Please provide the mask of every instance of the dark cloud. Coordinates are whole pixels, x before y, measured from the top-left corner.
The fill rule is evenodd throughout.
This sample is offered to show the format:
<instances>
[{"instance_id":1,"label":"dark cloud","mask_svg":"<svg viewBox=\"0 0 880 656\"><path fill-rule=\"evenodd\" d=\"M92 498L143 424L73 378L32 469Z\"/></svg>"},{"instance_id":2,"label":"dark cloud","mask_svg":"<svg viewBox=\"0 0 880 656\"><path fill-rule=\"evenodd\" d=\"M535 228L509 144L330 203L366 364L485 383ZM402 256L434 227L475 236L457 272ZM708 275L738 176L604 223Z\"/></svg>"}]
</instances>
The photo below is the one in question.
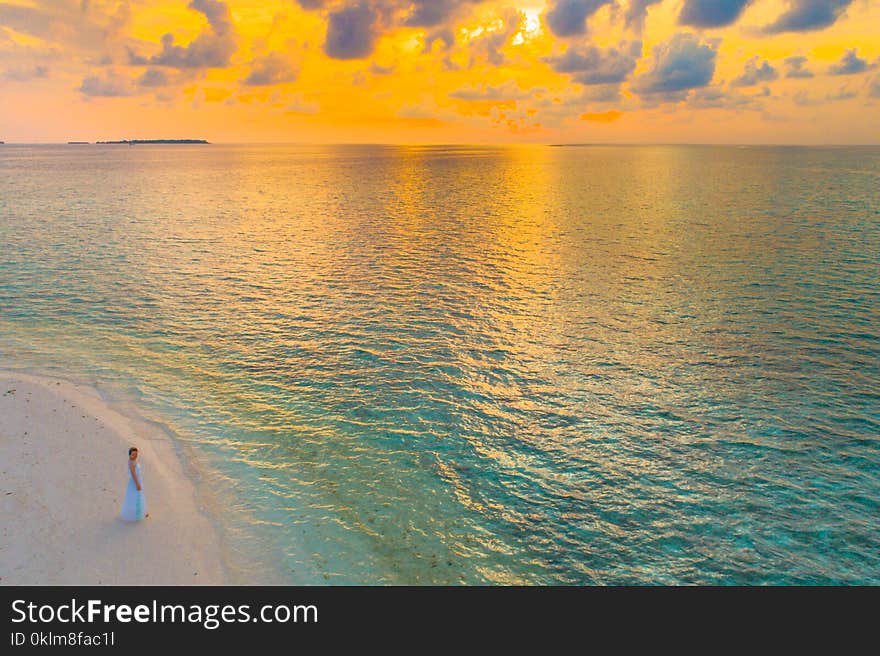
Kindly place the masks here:
<instances>
[{"instance_id":1,"label":"dark cloud","mask_svg":"<svg viewBox=\"0 0 880 656\"><path fill-rule=\"evenodd\" d=\"M853 0L789 0L789 9L775 21L763 29L767 32L772 33L810 31L823 29L833 24L845 11Z\"/></svg>"},{"instance_id":2,"label":"dark cloud","mask_svg":"<svg viewBox=\"0 0 880 656\"><path fill-rule=\"evenodd\" d=\"M425 52L430 51L434 43L439 40L447 50L455 41L452 20L467 8L485 0L335 0L298 0L299 4L308 9L326 9L325 15L328 25L324 46L325 53L332 58L343 59L358 59L366 57L373 51L376 41L382 33L397 26L428 28L429 32L425 39Z\"/></svg>"},{"instance_id":3,"label":"dark cloud","mask_svg":"<svg viewBox=\"0 0 880 656\"><path fill-rule=\"evenodd\" d=\"M880 75L876 75L871 81L869 85L868 95L873 98L880 98Z\"/></svg>"},{"instance_id":4,"label":"dark cloud","mask_svg":"<svg viewBox=\"0 0 880 656\"><path fill-rule=\"evenodd\" d=\"M329 14L327 31L324 50L328 56L338 59L357 59L366 57L372 53L378 34L376 23L378 16L372 7L364 1L356 5L344 7Z\"/></svg>"},{"instance_id":5,"label":"dark cloud","mask_svg":"<svg viewBox=\"0 0 880 656\"><path fill-rule=\"evenodd\" d=\"M545 15L545 21L552 34L563 37L584 34L586 30L586 21L604 5L611 4L613 0L550 0L548 9Z\"/></svg>"},{"instance_id":6,"label":"dark cloud","mask_svg":"<svg viewBox=\"0 0 880 656\"><path fill-rule=\"evenodd\" d=\"M829 74L834 75L848 75L862 73L866 71L871 67L866 60L858 57L856 48L847 51L840 60L829 68Z\"/></svg>"},{"instance_id":7,"label":"dark cloud","mask_svg":"<svg viewBox=\"0 0 880 656\"><path fill-rule=\"evenodd\" d=\"M425 40L425 44L423 52L430 52L435 42L440 40L443 44L443 49L448 50L455 42L454 31L450 28L442 28L426 35Z\"/></svg>"},{"instance_id":8,"label":"dark cloud","mask_svg":"<svg viewBox=\"0 0 880 656\"><path fill-rule=\"evenodd\" d=\"M396 23L412 27L437 27L447 24L449 20L463 6L478 3L484 0L361 0L357 1L345 0L334 2L330 0L295 0L302 8L311 10L328 8L332 8L338 11L350 8L356 4L369 5L373 11L384 15L389 18L393 16Z\"/></svg>"},{"instance_id":9,"label":"dark cloud","mask_svg":"<svg viewBox=\"0 0 880 656\"><path fill-rule=\"evenodd\" d=\"M202 14L208 19L209 29L201 33L187 46L176 45L174 35L169 33L162 36L162 52L150 58L144 58L130 51L130 63L136 65L149 64L184 69L220 68L227 66L237 47L235 33L228 6L220 0L192 0L187 7Z\"/></svg>"},{"instance_id":10,"label":"dark cloud","mask_svg":"<svg viewBox=\"0 0 880 656\"><path fill-rule=\"evenodd\" d=\"M86 76L78 90L84 95L92 97L118 97L132 95L131 85L128 79L120 76L110 69L103 75Z\"/></svg>"},{"instance_id":11,"label":"dark cloud","mask_svg":"<svg viewBox=\"0 0 880 656\"><path fill-rule=\"evenodd\" d=\"M588 46L581 48L571 47L562 56L542 58L555 71L559 73L572 73L574 81L584 85L615 84L624 81L636 67L636 62L641 49L641 42L634 44L624 45L624 49L610 48L603 50L594 46Z\"/></svg>"},{"instance_id":12,"label":"dark cloud","mask_svg":"<svg viewBox=\"0 0 880 656\"><path fill-rule=\"evenodd\" d=\"M714 74L717 50L715 45L700 43L694 35L687 33L678 33L665 43L655 47L653 51L653 65L651 70L637 79L633 87L638 94L680 94L688 90L708 86Z\"/></svg>"},{"instance_id":13,"label":"dark cloud","mask_svg":"<svg viewBox=\"0 0 880 656\"><path fill-rule=\"evenodd\" d=\"M138 85L144 87L163 87L169 85L169 79L164 71L157 69L148 69L138 80Z\"/></svg>"},{"instance_id":14,"label":"dark cloud","mask_svg":"<svg viewBox=\"0 0 880 656\"><path fill-rule=\"evenodd\" d=\"M0 79L17 82L24 82L48 77L49 69L43 65L33 65L35 66L16 67L6 70L0 75Z\"/></svg>"},{"instance_id":15,"label":"dark cloud","mask_svg":"<svg viewBox=\"0 0 880 656\"><path fill-rule=\"evenodd\" d=\"M754 86L762 82L768 82L778 79L779 75L777 70L765 59L759 66L759 57L754 57L747 62L743 73L731 82L731 87L743 87Z\"/></svg>"},{"instance_id":16,"label":"dark cloud","mask_svg":"<svg viewBox=\"0 0 880 656\"><path fill-rule=\"evenodd\" d=\"M793 56L785 59L784 62L787 68L785 76L787 78L811 78L815 75L804 67L808 60L803 56Z\"/></svg>"},{"instance_id":17,"label":"dark cloud","mask_svg":"<svg viewBox=\"0 0 880 656\"><path fill-rule=\"evenodd\" d=\"M264 86L292 82L297 78L298 72L291 62L286 58L278 53L272 53L251 62L251 71L242 82L249 86Z\"/></svg>"},{"instance_id":18,"label":"dark cloud","mask_svg":"<svg viewBox=\"0 0 880 656\"><path fill-rule=\"evenodd\" d=\"M742 13L745 8L753 0L686 0L678 17L679 24L703 28L727 26L735 22Z\"/></svg>"},{"instance_id":19,"label":"dark cloud","mask_svg":"<svg viewBox=\"0 0 880 656\"><path fill-rule=\"evenodd\" d=\"M130 47L127 48L128 56L128 64L135 66L140 66L149 65L151 62L150 58L142 56ZM107 63L112 63L112 60L108 60Z\"/></svg>"},{"instance_id":20,"label":"dark cloud","mask_svg":"<svg viewBox=\"0 0 880 656\"><path fill-rule=\"evenodd\" d=\"M219 34L224 34L232 30L232 25L231 17L227 4L221 0L191 0L188 7L203 14L214 29Z\"/></svg>"},{"instance_id":21,"label":"dark cloud","mask_svg":"<svg viewBox=\"0 0 880 656\"><path fill-rule=\"evenodd\" d=\"M411 11L404 20L404 24L408 26L419 27L435 27L445 23L450 16L467 0L414 0L409 4L413 5Z\"/></svg>"},{"instance_id":22,"label":"dark cloud","mask_svg":"<svg viewBox=\"0 0 880 656\"><path fill-rule=\"evenodd\" d=\"M640 32L643 28L648 9L651 5L658 4L663 0L630 0L625 15L625 22L627 27L635 29Z\"/></svg>"}]
</instances>

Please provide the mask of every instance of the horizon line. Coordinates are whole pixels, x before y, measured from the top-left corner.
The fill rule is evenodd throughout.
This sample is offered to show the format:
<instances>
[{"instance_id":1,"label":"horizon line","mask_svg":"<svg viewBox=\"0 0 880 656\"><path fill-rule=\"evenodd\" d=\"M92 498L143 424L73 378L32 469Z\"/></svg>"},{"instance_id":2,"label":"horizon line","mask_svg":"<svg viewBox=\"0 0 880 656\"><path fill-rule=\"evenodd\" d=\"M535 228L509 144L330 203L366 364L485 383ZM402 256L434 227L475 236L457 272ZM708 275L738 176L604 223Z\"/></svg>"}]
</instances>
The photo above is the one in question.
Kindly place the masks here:
<instances>
[{"instance_id":1,"label":"horizon line","mask_svg":"<svg viewBox=\"0 0 880 656\"><path fill-rule=\"evenodd\" d=\"M481 146L485 147L520 146L567 147L602 146L680 146L783 147L880 147L880 142L688 142L661 141L629 142L560 142L506 142L502 141L468 142L443 141L433 142L402 142L336 141L311 142L305 141L216 141L206 140L204 144L153 144L145 143L136 145L179 145L264 146L396 146ZM72 140L66 141L0 141L0 145L15 146L117 145L133 141L170 141L190 139L195 140L202 138L168 138L146 139L127 139Z\"/></svg>"}]
</instances>

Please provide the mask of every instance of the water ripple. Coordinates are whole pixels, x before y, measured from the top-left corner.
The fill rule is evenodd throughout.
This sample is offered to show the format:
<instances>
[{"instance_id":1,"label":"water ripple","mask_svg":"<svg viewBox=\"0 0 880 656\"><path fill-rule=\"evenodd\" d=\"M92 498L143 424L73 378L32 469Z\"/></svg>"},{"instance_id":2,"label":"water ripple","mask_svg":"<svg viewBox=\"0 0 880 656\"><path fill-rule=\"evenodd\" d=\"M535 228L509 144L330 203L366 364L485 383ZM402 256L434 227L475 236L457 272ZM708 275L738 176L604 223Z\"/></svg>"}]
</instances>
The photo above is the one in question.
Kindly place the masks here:
<instances>
[{"instance_id":1,"label":"water ripple","mask_svg":"<svg viewBox=\"0 0 880 656\"><path fill-rule=\"evenodd\" d=\"M135 148L4 147L0 158L0 354L5 362L71 374L167 424L187 450L213 498L242 580L355 583L880 583L880 333L878 148L701 148L279 147Z\"/></svg>"}]
</instances>

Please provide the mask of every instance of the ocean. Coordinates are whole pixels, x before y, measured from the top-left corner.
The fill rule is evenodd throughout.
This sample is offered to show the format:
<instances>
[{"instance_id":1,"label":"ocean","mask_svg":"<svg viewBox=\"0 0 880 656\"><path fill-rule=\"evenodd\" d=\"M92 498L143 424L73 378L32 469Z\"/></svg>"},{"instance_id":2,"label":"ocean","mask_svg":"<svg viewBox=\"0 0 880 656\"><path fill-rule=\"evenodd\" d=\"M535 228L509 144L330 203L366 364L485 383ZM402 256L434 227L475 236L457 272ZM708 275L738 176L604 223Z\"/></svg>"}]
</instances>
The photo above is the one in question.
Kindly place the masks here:
<instances>
[{"instance_id":1,"label":"ocean","mask_svg":"<svg viewBox=\"0 0 880 656\"><path fill-rule=\"evenodd\" d=\"M62 376L96 387L108 400L168 429L198 486L201 502L221 533L233 578L242 583L425 584L880 584L880 147L543 146L4 146L0 147L0 364Z\"/></svg>"}]
</instances>

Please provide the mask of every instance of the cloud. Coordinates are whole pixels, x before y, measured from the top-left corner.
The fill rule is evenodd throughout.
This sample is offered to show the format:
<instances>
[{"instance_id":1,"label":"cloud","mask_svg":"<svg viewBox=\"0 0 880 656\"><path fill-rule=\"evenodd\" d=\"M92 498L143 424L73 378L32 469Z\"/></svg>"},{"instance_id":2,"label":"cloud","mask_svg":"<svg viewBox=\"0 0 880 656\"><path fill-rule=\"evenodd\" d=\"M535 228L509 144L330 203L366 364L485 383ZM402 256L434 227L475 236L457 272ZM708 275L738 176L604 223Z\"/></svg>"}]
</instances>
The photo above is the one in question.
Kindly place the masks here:
<instances>
[{"instance_id":1,"label":"cloud","mask_svg":"<svg viewBox=\"0 0 880 656\"><path fill-rule=\"evenodd\" d=\"M630 0L624 16L626 26L641 32L643 28L648 9L651 5L658 4L663 0Z\"/></svg>"},{"instance_id":2,"label":"cloud","mask_svg":"<svg viewBox=\"0 0 880 656\"><path fill-rule=\"evenodd\" d=\"M692 106L702 108L726 108L728 101L728 95L721 87L714 87L710 88L704 88L695 93L690 103Z\"/></svg>"},{"instance_id":3,"label":"cloud","mask_svg":"<svg viewBox=\"0 0 880 656\"><path fill-rule=\"evenodd\" d=\"M278 53L271 53L263 57L251 61L251 71L241 82L249 86L262 86L286 83L294 81L298 77L298 72L292 63L285 57Z\"/></svg>"},{"instance_id":4,"label":"cloud","mask_svg":"<svg viewBox=\"0 0 880 656\"><path fill-rule=\"evenodd\" d=\"M697 89L689 99L688 106L700 109L726 109L730 110L751 109L759 109L761 106L756 97L769 95L769 89L765 88L762 92L756 95L747 95L737 91L725 91L719 86Z\"/></svg>"},{"instance_id":5,"label":"cloud","mask_svg":"<svg viewBox=\"0 0 880 656\"><path fill-rule=\"evenodd\" d=\"M290 102L285 108L285 113L303 115L312 115L320 113L320 104L314 101L307 101L301 94L297 94L292 98Z\"/></svg>"},{"instance_id":6,"label":"cloud","mask_svg":"<svg viewBox=\"0 0 880 656\"><path fill-rule=\"evenodd\" d=\"M838 89L838 91L827 95L826 99L830 101L848 100L856 97L857 93L853 90L849 89L845 87L842 87Z\"/></svg>"},{"instance_id":7,"label":"cloud","mask_svg":"<svg viewBox=\"0 0 880 656\"><path fill-rule=\"evenodd\" d=\"M232 30L232 25L231 16L227 4L221 0L191 0L188 7L203 14L206 18L213 29L219 34L224 34Z\"/></svg>"},{"instance_id":8,"label":"cloud","mask_svg":"<svg viewBox=\"0 0 880 656\"><path fill-rule=\"evenodd\" d=\"M811 97L808 92L804 90L800 90L793 95L793 100L796 105L804 107L808 106L812 106L820 104L820 101Z\"/></svg>"},{"instance_id":9,"label":"cloud","mask_svg":"<svg viewBox=\"0 0 880 656\"><path fill-rule=\"evenodd\" d=\"M873 98L880 98L880 75L878 75L873 78L869 84L868 95Z\"/></svg>"},{"instance_id":10,"label":"cloud","mask_svg":"<svg viewBox=\"0 0 880 656\"><path fill-rule=\"evenodd\" d=\"M624 113L618 110L611 110L603 112L588 112L580 115L580 120L589 122L610 123L616 121L623 116Z\"/></svg>"},{"instance_id":11,"label":"cloud","mask_svg":"<svg viewBox=\"0 0 880 656\"><path fill-rule=\"evenodd\" d=\"M835 23L854 0L789 0L789 9L775 21L764 28L764 32L773 33L810 31L823 29Z\"/></svg>"},{"instance_id":12,"label":"cloud","mask_svg":"<svg viewBox=\"0 0 880 656\"><path fill-rule=\"evenodd\" d=\"M605 84L603 85L592 85L584 87L584 91L581 95L581 99L588 102L616 102L621 99L620 88L621 84Z\"/></svg>"},{"instance_id":13,"label":"cloud","mask_svg":"<svg viewBox=\"0 0 880 656\"><path fill-rule=\"evenodd\" d=\"M413 105L407 105L401 108L396 115L403 118L414 119L425 119L436 118L439 109L436 106L428 107L418 104Z\"/></svg>"},{"instance_id":14,"label":"cloud","mask_svg":"<svg viewBox=\"0 0 880 656\"><path fill-rule=\"evenodd\" d=\"M237 48L236 37L229 9L226 3L219 0L191 0L188 7L192 10L202 13L208 21L209 29L202 32L186 46L175 45L175 36L169 32L162 37L162 52L150 58L144 58L130 51L130 63L134 65L143 65L148 64L183 69L221 68L226 67Z\"/></svg>"},{"instance_id":15,"label":"cloud","mask_svg":"<svg viewBox=\"0 0 880 656\"><path fill-rule=\"evenodd\" d=\"M685 0L678 19L679 24L702 28L719 27L730 25L737 20L745 8L753 0Z\"/></svg>"},{"instance_id":16,"label":"cloud","mask_svg":"<svg viewBox=\"0 0 880 656\"><path fill-rule=\"evenodd\" d=\"M445 23L450 16L467 0L412 0L410 12L404 21L404 25L415 27L434 27Z\"/></svg>"},{"instance_id":17,"label":"cloud","mask_svg":"<svg viewBox=\"0 0 880 656\"><path fill-rule=\"evenodd\" d=\"M575 74L572 79L578 83L587 85L619 83L625 80L636 67L636 61L641 48L641 41L629 45L623 44L625 50L619 50L614 47L603 50L594 46L587 46L583 48L571 47L561 56L542 58L555 72Z\"/></svg>"},{"instance_id":18,"label":"cloud","mask_svg":"<svg viewBox=\"0 0 880 656\"><path fill-rule=\"evenodd\" d=\"M232 91L228 89L211 87L203 87L201 91L204 98L205 102L217 103L225 101L232 95Z\"/></svg>"},{"instance_id":19,"label":"cloud","mask_svg":"<svg viewBox=\"0 0 880 656\"><path fill-rule=\"evenodd\" d=\"M379 76L391 75L395 71L394 66L385 67L375 63L372 63L369 68L369 72L374 75L381 75Z\"/></svg>"},{"instance_id":20,"label":"cloud","mask_svg":"<svg viewBox=\"0 0 880 656\"><path fill-rule=\"evenodd\" d=\"M770 65L769 61L764 60L762 64L758 65L759 57L754 57L746 63L744 72L731 82L731 87L744 87L753 86L763 82L768 82L778 79L779 75L777 70Z\"/></svg>"},{"instance_id":21,"label":"cloud","mask_svg":"<svg viewBox=\"0 0 880 656\"><path fill-rule=\"evenodd\" d=\"M83 94L90 97L119 97L132 95L132 91L130 83L128 79L121 76L113 70L108 70L103 76L99 75L86 76L78 90Z\"/></svg>"},{"instance_id":22,"label":"cloud","mask_svg":"<svg viewBox=\"0 0 880 656\"><path fill-rule=\"evenodd\" d=\"M842 85L836 92L826 94L823 99L811 96L806 90L802 90L795 93L793 97L795 103L800 106L813 106L820 105L826 102L842 101L851 99L856 97L858 93Z\"/></svg>"},{"instance_id":23,"label":"cloud","mask_svg":"<svg viewBox=\"0 0 880 656\"><path fill-rule=\"evenodd\" d=\"M506 82L496 86L488 85L464 87L450 93L449 97L461 100L470 101L485 101L504 102L529 99L539 90L535 89L523 90L512 79Z\"/></svg>"},{"instance_id":24,"label":"cloud","mask_svg":"<svg viewBox=\"0 0 880 656\"><path fill-rule=\"evenodd\" d=\"M440 40L443 44L443 49L447 50L454 45L455 41L454 31L450 28L442 28L426 35L423 52L430 52L435 42Z\"/></svg>"},{"instance_id":25,"label":"cloud","mask_svg":"<svg viewBox=\"0 0 880 656\"><path fill-rule=\"evenodd\" d=\"M586 20L594 14L604 5L611 4L613 0L550 0L548 9L545 15L545 21L549 29L554 35L563 37L584 34L586 30Z\"/></svg>"},{"instance_id":26,"label":"cloud","mask_svg":"<svg viewBox=\"0 0 880 656\"><path fill-rule=\"evenodd\" d=\"M784 62L787 67L785 78L811 78L815 75L810 71L804 68L804 66L808 61L806 57L802 56L793 56L785 59Z\"/></svg>"},{"instance_id":27,"label":"cloud","mask_svg":"<svg viewBox=\"0 0 880 656\"><path fill-rule=\"evenodd\" d=\"M524 14L512 8L507 8L502 11L500 19L502 27L498 29L489 30L472 40L470 46L472 53L483 54L490 65L499 66L505 64L505 57L500 51L518 33L525 18ZM472 58L471 65L475 62Z\"/></svg>"},{"instance_id":28,"label":"cloud","mask_svg":"<svg viewBox=\"0 0 880 656\"><path fill-rule=\"evenodd\" d=\"M0 79L17 82L24 82L48 77L49 69L43 65L35 65L33 66L15 67L4 71L0 77Z\"/></svg>"},{"instance_id":29,"label":"cloud","mask_svg":"<svg viewBox=\"0 0 880 656\"><path fill-rule=\"evenodd\" d=\"M585 113L599 115L615 111L626 111L618 105L627 101L620 93L621 84L607 84L586 86L568 85L551 93L537 93L526 103L522 103L522 108L531 109L539 115L541 124L545 127L558 127L571 126L582 120L581 116Z\"/></svg>"},{"instance_id":30,"label":"cloud","mask_svg":"<svg viewBox=\"0 0 880 656\"><path fill-rule=\"evenodd\" d=\"M425 28L429 31L425 38L424 52L430 52L435 42L441 41L447 50L455 43L455 32L452 20L464 10L486 0L297 0L302 7L311 10L322 10L327 22L327 30L323 50L329 57L337 59L363 59L371 54L379 37L387 31L399 26Z\"/></svg>"},{"instance_id":31,"label":"cloud","mask_svg":"<svg viewBox=\"0 0 880 656\"><path fill-rule=\"evenodd\" d=\"M170 82L165 72L158 69L148 69L138 80L138 85L144 87L159 87L168 86Z\"/></svg>"},{"instance_id":32,"label":"cloud","mask_svg":"<svg viewBox=\"0 0 880 656\"><path fill-rule=\"evenodd\" d=\"M640 94L680 94L691 89L708 86L714 74L717 49L715 44L700 43L694 35L687 33L678 33L665 43L657 46L653 50L653 65L650 71L636 79L633 90Z\"/></svg>"},{"instance_id":33,"label":"cloud","mask_svg":"<svg viewBox=\"0 0 880 656\"><path fill-rule=\"evenodd\" d=\"M450 120L454 120L458 117L458 113L447 104L443 107L437 104L436 99L433 94L427 93L423 93L419 98L410 103L405 104L400 107L394 116L406 119L412 124L416 124L416 120L424 121L427 126L430 121L446 122Z\"/></svg>"},{"instance_id":34,"label":"cloud","mask_svg":"<svg viewBox=\"0 0 880 656\"><path fill-rule=\"evenodd\" d=\"M356 5L344 7L329 14L328 19L328 25L324 48L325 53L330 57L338 59L358 59L366 57L372 53L378 34L376 27L377 14L365 1Z\"/></svg>"},{"instance_id":35,"label":"cloud","mask_svg":"<svg viewBox=\"0 0 880 656\"><path fill-rule=\"evenodd\" d=\"M865 59L858 58L857 49L849 49L840 60L829 68L829 74L838 76L843 75L848 75L862 73L872 68Z\"/></svg>"},{"instance_id":36,"label":"cloud","mask_svg":"<svg viewBox=\"0 0 880 656\"><path fill-rule=\"evenodd\" d=\"M0 25L8 26L20 32L49 40L52 34L67 16L56 10L5 3L0 3Z\"/></svg>"},{"instance_id":37,"label":"cloud","mask_svg":"<svg viewBox=\"0 0 880 656\"><path fill-rule=\"evenodd\" d=\"M127 1L96 6L71 0L34 0L29 6L0 2L0 26L6 25L20 33L35 36L47 42L62 45L69 51L76 50L91 52L102 49L122 37L130 18L130 7Z\"/></svg>"}]
</instances>

